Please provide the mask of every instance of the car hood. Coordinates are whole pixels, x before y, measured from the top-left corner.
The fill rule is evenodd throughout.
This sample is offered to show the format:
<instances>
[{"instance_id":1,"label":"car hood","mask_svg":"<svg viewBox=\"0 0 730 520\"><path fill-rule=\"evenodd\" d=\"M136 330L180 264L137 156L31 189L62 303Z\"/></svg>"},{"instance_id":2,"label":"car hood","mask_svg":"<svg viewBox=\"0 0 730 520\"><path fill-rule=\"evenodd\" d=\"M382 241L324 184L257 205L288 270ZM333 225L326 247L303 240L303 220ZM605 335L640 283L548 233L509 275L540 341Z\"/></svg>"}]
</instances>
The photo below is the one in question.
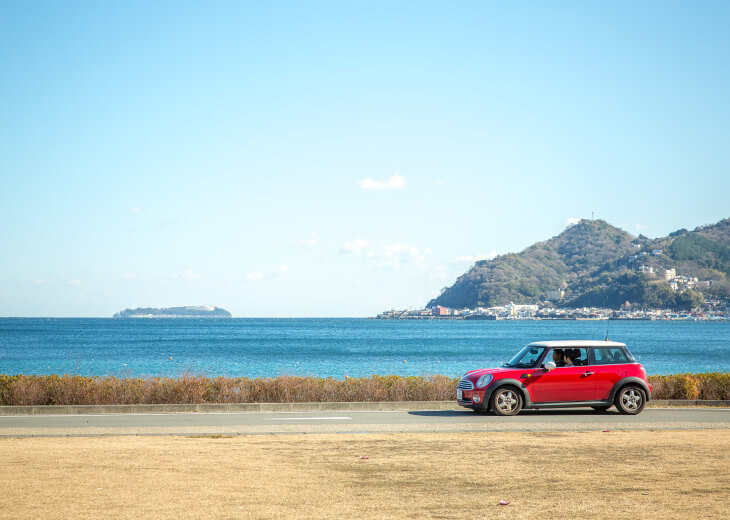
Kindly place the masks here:
<instances>
[{"instance_id":1,"label":"car hood","mask_svg":"<svg viewBox=\"0 0 730 520\"><path fill-rule=\"evenodd\" d=\"M492 374L495 378L499 375L509 373L514 371L518 369L512 368L485 368L481 369L478 369L467 372L463 377L474 381L483 375L488 374Z\"/></svg>"}]
</instances>

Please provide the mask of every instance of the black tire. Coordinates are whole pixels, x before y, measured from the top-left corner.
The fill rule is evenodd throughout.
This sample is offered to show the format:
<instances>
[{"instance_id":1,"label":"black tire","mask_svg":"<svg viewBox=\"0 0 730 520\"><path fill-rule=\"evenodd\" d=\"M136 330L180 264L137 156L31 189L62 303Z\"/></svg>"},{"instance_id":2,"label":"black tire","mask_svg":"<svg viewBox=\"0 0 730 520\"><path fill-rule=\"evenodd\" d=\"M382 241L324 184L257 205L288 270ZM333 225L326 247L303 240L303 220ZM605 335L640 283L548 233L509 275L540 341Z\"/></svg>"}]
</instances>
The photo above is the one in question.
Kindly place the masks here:
<instances>
[{"instance_id":1,"label":"black tire","mask_svg":"<svg viewBox=\"0 0 730 520\"><path fill-rule=\"evenodd\" d=\"M646 403L646 394L643 388L635 385L627 385L619 390L615 398L615 405L620 413L630 415L635 415L639 413L643 410Z\"/></svg>"},{"instance_id":2,"label":"black tire","mask_svg":"<svg viewBox=\"0 0 730 520\"><path fill-rule=\"evenodd\" d=\"M612 405L604 405L600 406L592 406L591 408L597 412L604 412L608 410L611 406Z\"/></svg>"},{"instance_id":3,"label":"black tire","mask_svg":"<svg viewBox=\"0 0 730 520\"><path fill-rule=\"evenodd\" d=\"M518 414L522 408L523 404L523 398L520 391L511 386L505 386L497 389L492 393L490 400L490 408L494 414L502 416L512 416Z\"/></svg>"}]
</instances>

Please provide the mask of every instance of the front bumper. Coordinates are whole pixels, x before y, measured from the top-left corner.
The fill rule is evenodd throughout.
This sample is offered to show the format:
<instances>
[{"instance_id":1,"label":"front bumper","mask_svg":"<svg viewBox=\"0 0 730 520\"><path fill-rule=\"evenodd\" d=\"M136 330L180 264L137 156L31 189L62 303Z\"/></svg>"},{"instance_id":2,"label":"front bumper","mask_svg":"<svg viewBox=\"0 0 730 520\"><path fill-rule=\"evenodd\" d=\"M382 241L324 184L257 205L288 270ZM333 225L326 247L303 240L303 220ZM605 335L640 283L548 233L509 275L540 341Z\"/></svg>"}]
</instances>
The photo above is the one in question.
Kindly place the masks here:
<instances>
[{"instance_id":1,"label":"front bumper","mask_svg":"<svg viewBox=\"0 0 730 520\"><path fill-rule=\"evenodd\" d=\"M486 389L481 389L477 390L462 390L462 399L457 398L457 403L461 406L471 408L482 408L486 405L485 401L485 397Z\"/></svg>"}]
</instances>

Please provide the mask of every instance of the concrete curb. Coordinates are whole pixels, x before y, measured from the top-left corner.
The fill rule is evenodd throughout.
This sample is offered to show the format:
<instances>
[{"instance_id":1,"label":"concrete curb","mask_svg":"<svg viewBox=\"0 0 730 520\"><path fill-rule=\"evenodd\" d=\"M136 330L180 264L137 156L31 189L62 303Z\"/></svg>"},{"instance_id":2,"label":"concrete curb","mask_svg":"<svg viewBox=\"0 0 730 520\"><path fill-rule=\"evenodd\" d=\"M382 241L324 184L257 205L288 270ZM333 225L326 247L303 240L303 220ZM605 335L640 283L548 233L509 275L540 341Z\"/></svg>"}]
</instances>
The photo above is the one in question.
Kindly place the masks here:
<instances>
[{"instance_id":1,"label":"concrete curb","mask_svg":"<svg viewBox=\"0 0 730 520\"><path fill-rule=\"evenodd\" d=\"M652 400L647 403L647 407L663 407L682 406L719 407L730 407L730 400Z\"/></svg>"},{"instance_id":2,"label":"concrete curb","mask_svg":"<svg viewBox=\"0 0 730 520\"><path fill-rule=\"evenodd\" d=\"M197 413L213 412L217 413L238 412L301 412L324 411L382 411L405 410L463 410L455 401L399 401L397 402L324 402L302 403L269 403L187 404L93 405L8 406L0 406L0 415L58 415L148 413ZM646 404L650 407L697 406L730 407L730 400L653 400Z\"/></svg>"}]
</instances>

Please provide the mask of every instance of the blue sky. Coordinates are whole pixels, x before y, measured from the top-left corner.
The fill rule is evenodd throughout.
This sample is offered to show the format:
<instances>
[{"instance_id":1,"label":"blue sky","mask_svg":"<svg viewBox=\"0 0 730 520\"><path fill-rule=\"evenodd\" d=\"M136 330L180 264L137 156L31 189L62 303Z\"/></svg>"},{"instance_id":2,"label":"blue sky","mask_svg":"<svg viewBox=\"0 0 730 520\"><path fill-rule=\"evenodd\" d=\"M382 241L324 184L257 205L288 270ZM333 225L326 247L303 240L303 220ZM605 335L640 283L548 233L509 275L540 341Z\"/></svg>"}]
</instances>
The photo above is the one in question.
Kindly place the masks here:
<instances>
[{"instance_id":1,"label":"blue sky","mask_svg":"<svg viewBox=\"0 0 730 520\"><path fill-rule=\"evenodd\" d=\"M0 6L0 244L0 316L108 316L124 307L205 304L222 306L237 316L369 316L388 308L421 307L480 257L516 251L560 233L571 219L597 216L636 235L661 236L682 227L691 228L730 216L730 66L729 4L725 2L221 2L3 2Z\"/></svg>"}]
</instances>

